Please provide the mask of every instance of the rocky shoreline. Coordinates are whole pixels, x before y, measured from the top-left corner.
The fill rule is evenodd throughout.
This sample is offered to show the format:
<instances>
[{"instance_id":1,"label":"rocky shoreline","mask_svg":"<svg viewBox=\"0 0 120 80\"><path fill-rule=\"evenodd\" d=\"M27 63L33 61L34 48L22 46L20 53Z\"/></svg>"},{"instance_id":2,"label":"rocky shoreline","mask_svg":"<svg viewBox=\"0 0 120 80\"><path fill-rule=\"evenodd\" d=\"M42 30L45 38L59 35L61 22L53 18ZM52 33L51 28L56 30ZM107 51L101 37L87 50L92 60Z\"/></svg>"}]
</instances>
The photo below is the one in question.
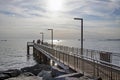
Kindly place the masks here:
<instances>
[{"instance_id":1,"label":"rocky shoreline","mask_svg":"<svg viewBox=\"0 0 120 80\"><path fill-rule=\"evenodd\" d=\"M4 71L0 71L0 80L25 80L23 79L28 80L34 80L32 79L37 80L59 80L54 78L57 76L61 76L59 75L67 74L63 71L59 71L56 69L48 65L42 64L37 64L35 65L30 67L26 67L19 69L12 69Z\"/></svg>"},{"instance_id":2,"label":"rocky shoreline","mask_svg":"<svg viewBox=\"0 0 120 80\"><path fill-rule=\"evenodd\" d=\"M65 76L70 74L71 73L67 73L63 70L56 67L51 67L50 65L42 64L37 64L35 65L30 67L26 67L19 69L13 69L4 71L0 71L0 80L103 80L100 78L93 78L88 76L84 76L81 74L77 74L77 78L76 76Z\"/></svg>"}]
</instances>

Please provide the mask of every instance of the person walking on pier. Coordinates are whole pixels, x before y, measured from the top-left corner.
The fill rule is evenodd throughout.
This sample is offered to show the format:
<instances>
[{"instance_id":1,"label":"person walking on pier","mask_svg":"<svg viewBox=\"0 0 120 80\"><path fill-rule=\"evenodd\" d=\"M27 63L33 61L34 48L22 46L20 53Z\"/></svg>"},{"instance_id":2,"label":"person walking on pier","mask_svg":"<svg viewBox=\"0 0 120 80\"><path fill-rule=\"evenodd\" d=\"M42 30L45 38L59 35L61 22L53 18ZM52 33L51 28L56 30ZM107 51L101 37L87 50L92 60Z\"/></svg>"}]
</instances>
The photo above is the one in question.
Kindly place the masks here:
<instances>
[{"instance_id":1,"label":"person walking on pier","mask_svg":"<svg viewBox=\"0 0 120 80\"><path fill-rule=\"evenodd\" d=\"M39 38L37 41L37 44L40 44L41 42Z\"/></svg>"}]
</instances>

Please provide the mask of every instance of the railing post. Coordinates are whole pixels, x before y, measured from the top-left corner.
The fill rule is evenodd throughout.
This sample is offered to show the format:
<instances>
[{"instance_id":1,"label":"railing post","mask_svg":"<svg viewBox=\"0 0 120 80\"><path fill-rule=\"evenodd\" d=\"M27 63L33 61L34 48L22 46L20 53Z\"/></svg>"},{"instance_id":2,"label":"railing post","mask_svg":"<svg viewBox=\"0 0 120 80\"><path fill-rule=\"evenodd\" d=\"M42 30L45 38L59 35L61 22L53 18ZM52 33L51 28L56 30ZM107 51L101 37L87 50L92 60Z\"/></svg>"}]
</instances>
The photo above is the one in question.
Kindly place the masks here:
<instances>
[{"instance_id":1,"label":"railing post","mask_svg":"<svg viewBox=\"0 0 120 80\"><path fill-rule=\"evenodd\" d=\"M27 44L27 55L29 55L29 46Z\"/></svg>"},{"instance_id":2,"label":"railing post","mask_svg":"<svg viewBox=\"0 0 120 80\"><path fill-rule=\"evenodd\" d=\"M99 68L98 59L97 62L97 76L99 76Z\"/></svg>"},{"instance_id":3,"label":"railing post","mask_svg":"<svg viewBox=\"0 0 120 80\"><path fill-rule=\"evenodd\" d=\"M77 55L76 58L77 56L77 70L78 68L78 47L77 49L77 53L76 51Z\"/></svg>"},{"instance_id":4,"label":"railing post","mask_svg":"<svg viewBox=\"0 0 120 80\"><path fill-rule=\"evenodd\" d=\"M111 70L110 71L111 80L113 80L112 75L112 64L110 67Z\"/></svg>"},{"instance_id":5,"label":"railing post","mask_svg":"<svg viewBox=\"0 0 120 80\"><path fill-rule=\"evenodd\" d=\"M81 53L82 65L81 63L82 67L82 72L84 75L84 66L85 68L84 64L85 66L84 61L84 55ZM81 52L83 52L83 49L81 47Z\"/></svg>"},{"instance_id":6,"label":"railing post","mask_svg":"<svg viewBox=\"0 0 120 80\"><path fill-rule=\"evenodd\" d=\"M93 76L95 76L95 60L93 58L93 67L94 65L93 69L94 67L93 72Z\"/></svg>"},{"instance_id":7,"label":"railing post","mask_svg":"<svg viewBox=\"0 0 120 80\"><path fill-rule=\"evenodd\" d=\"M68 46L67 48L67 64L68 66L68 61L69 53Z\"/></svg>"},{"instance_id":8,"label":"railing post","mask_svg":"<svg viewBox=\"0 0 120 80\"><path fill-rule=\"evenodd\" d=\"M69 65L69 60L70 52L70 48L68 48L69 52L68 50L68 67Z\"/></svg>"}]
</instances>

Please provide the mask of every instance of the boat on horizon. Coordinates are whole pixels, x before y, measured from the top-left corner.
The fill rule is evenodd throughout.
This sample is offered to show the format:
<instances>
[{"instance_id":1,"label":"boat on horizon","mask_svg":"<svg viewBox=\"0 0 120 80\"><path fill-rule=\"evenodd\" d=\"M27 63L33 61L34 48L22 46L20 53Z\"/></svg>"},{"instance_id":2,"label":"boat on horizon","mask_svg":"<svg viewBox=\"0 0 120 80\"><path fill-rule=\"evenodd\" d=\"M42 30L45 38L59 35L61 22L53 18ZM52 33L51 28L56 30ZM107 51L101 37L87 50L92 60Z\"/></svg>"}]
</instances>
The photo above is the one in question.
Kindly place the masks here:
<instances>
[{"instance_id":1,"label":"boat on horizon","mask_svg":"<svg viewBox=\"0 0 120 80\"><path fill-rule=\"evenodd\" d=\"M0 40L1 41L8 41L6 40Z\"/></svg>"}]
</instances>

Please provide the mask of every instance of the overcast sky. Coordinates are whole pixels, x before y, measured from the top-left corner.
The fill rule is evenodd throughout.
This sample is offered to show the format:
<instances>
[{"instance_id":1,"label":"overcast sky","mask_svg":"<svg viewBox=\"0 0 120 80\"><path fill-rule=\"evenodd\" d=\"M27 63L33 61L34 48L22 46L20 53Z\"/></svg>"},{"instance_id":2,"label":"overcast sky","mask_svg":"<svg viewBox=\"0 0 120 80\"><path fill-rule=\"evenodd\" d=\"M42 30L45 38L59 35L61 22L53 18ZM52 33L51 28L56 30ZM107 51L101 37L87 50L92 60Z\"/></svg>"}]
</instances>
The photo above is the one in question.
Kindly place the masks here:
<instances>
[{"instance_id":1,"label":"overcast sky","mask_svg":"<svg viewBox=\"0 0 120 80\"><path fill-rule=\"evenodd\" d=\"M44 32L45 34L45 38L49 38L51 32L46 29L50 28L54 29L54 38L57 39L67 39L71 38L78 39L80 36L80 21L76 21L72 19L75 17L79 17L84 19L84 38L120 38L120 0L0 0L0 39L9 38L39 38L40 36L40 32Z\"/></svg>"}]
</instances>

